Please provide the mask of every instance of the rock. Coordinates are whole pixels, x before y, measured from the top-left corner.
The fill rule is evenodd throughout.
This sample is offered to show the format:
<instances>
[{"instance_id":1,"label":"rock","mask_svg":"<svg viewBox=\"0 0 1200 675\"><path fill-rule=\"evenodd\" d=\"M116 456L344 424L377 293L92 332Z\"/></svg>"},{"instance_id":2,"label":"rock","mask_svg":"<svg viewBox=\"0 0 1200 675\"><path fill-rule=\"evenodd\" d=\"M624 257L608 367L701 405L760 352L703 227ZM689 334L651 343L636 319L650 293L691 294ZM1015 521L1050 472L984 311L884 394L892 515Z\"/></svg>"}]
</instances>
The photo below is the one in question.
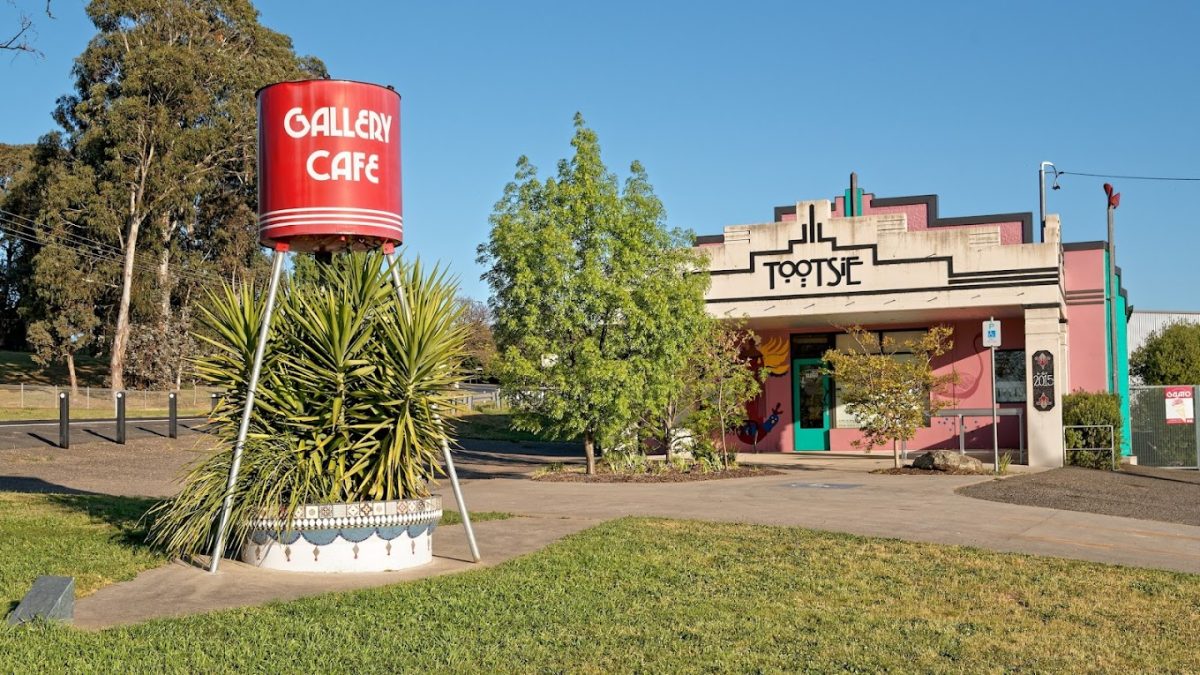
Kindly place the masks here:
<instances>
[{"instance_id":1,"label":"rock","mask_svg":"<svg viewBox=\"0 0 1200 675\"><path fill-rule=\"evenodd\" d=\"M983 464L978 459L952 451L942 450L935 450L916 457L912 464L912 468L927 470L984 473Z\"/></svg>"}]
</instances>

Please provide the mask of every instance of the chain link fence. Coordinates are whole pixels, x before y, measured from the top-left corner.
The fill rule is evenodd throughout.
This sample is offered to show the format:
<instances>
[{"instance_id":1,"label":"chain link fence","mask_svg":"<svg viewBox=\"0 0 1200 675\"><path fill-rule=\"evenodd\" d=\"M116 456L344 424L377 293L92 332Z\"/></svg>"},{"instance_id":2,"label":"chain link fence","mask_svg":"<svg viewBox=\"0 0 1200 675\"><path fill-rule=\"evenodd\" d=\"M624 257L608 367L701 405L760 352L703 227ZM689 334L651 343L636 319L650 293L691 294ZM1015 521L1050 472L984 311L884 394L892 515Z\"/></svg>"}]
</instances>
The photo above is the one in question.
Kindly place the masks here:
<instances>
[{"instance_id":1,"label":"chain link fence","mask_svg":"<svg viewBox=\"0 0 1200 675\"><path fill-rule=\"evenodd\" d=\"M1130 392L1130 406L1132 451L1140 465L1155 467L1184 468L1196 469L1200 462L1200 426L1196 422L1167 424L1167 399L1165 395L1166 386L1132 386ZM1193 387L1194 402L1200 394L1200 387Z\"/></svg>"}]
</instances>

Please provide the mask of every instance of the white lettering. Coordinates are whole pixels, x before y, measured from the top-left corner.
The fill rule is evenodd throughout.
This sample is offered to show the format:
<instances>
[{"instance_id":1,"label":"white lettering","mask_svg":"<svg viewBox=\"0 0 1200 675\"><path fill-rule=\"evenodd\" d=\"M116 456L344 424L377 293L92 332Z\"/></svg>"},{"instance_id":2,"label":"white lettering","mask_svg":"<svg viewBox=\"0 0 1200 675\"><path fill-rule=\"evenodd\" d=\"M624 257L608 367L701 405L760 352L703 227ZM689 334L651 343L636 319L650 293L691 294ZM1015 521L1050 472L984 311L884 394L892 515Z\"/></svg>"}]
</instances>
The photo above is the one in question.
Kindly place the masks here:
<instances>
[{"instance_id":1,"label":"white lettering","mask_svg":"<svg viewBox=\"0 0 1200 675\"><path fill-rule=\"evenodd\" d=\"M328 150L317 150L310 154L306 163L306 169L309 176L315 181L349 181L356 182L360 181L365 177L370 183L379 184L379 155L355 151L342 151L332 155ZM328 173L318 171L318 161L326 159L330 160L327 165L321 164L328 167Z\"/></svg>"},{"instance_id":2,"label":"white lettering","mask_svg":"<svg viewBox=\"0 0 1200 675\"><path fill-rule=\"evenodd\" d=\"M315 161L320 158L325 158L329 156L329 152L324 150L317 150L308 157L306 164L307 173L313 180L320 181L329 181L331 176L327 173L318 173L314 167Z\"/></svg>"},{"instance_id":3,"label":"white lettering","mask_svg":"<svg viewBox=\"0 0 1200 675\"><path fill-rule=\"evenodd\" d=\"M310 127L308 121L304 116L302 108L297 107L289 110L285 115L284 122L285 131L290 137L299 139L309 134ZM297 128L293 127L293 121L298 119L301 126Z\"/></svg>"},{"instance_id":4,"label":"white lettering","mask_svg":"<svg viewBox=\"0 0 1200 675\"><path fill-rule=\"evenodd\" d=\"M390 134L393 116L365 109L358 110L355 114L348 108L324 107L318 108L307 117L303 108L297 107L287 111L283 120L285 132L292 138L315 137L320 136L354 138L390 143Z\"/></svg>"}]
</instances>

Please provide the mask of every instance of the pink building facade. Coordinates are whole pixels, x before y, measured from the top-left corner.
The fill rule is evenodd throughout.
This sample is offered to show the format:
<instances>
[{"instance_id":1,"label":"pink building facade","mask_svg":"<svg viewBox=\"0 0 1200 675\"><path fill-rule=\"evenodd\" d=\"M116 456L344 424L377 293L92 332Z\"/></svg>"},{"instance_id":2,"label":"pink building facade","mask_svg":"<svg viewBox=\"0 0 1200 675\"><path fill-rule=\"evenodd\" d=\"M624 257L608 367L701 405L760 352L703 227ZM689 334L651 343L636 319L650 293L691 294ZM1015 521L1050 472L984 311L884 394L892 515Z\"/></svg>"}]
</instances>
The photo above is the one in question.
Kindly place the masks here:
<instances>
[{"instance_id":1,"label":"pink building facade","mask_svg":"<svg viewBox=\"0 0 1200 675\"><path fill-rule=\"evenodd\" d=\"M1105 391L1111 388L1109 302L1116 301L1118 342L1123 340L1128 310L1119 278L1107 285L1107 250L1103 242L1061 244L1058 217L1048 217L1041 242L1035 240L1031 213L941 218L936 195L880 199L855 187L833 200L804 201L775 209L772 223L728 226L721 235L699 237L696 245L710 257L711 286L706 301L714 317L744 320L758 337L756 349L768 374L762 395L747 407L748 424L730 437L742 450L764 452L862 452L856 421L839 401L837 381L822 370L825 350L851 347L844 329L853 325L891 336L899 345L937 324L953 328L953 349L933 362L938 373L954 373L958 381L942 399L946 407L907 445L909 452L936 448L990 451L992 444L992 358L983 344L983 321L994 318L1002 323L1002 341L996 353L999 446L1016 460L1049 467L1062 464L1062 395L1076 390Z\"/></svg>"}]
</instances>

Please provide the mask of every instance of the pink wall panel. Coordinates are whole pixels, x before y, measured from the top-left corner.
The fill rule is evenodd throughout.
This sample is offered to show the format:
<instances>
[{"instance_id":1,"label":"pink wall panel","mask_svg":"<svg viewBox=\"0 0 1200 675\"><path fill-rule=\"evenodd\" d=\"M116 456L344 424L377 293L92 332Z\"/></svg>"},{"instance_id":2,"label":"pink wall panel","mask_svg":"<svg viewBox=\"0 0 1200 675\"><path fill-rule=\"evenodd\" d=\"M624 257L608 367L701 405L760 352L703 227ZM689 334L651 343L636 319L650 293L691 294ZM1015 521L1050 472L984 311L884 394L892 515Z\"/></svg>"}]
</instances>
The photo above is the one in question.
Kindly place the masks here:
<instances>
[{"instance_id":1,"label":"pink wall panel","mask_svg":"<svg viewBox=\"0 0 1200 675\"><path fill-rule=\"evenodd\" d=\"M947 408L991 408L991 376L989 355L982 347L982 328L979 321L954 323L954 346L950 352L934 362L938 374L956 372L960 381L950 389ZM780 402L781 412L778 424L758 442L757 451L762 452L793 452L792 376L790 370L785 376L770 376L765 386L766 396L758 408L760 416ZM959 447L957 418L934 418L930 427L920 430L909 446L910 450ZM964 418L967 449L983 449L991 446L991 416ZM1018 349L1024 347L1024 325L1021 319L1006 319L1003 325L1003 343L1001 349ZM856 452L853 442L862 436L855 429L830 429L831 451ZM1019 425L1016 417L1001 417L999 424L1000 445L1005 448L1017 448L1019 443ZM733 433L727 438L731 446L743 451L752 450L750 446L739 441ZM779 336L789 336L791 331L767 331L762 333L764 340ZM1023 404L1002 404L1002 407L1022 407ZM872 330L895 328L886 326L872 326Z\"/></svg>"}]
</instances>

